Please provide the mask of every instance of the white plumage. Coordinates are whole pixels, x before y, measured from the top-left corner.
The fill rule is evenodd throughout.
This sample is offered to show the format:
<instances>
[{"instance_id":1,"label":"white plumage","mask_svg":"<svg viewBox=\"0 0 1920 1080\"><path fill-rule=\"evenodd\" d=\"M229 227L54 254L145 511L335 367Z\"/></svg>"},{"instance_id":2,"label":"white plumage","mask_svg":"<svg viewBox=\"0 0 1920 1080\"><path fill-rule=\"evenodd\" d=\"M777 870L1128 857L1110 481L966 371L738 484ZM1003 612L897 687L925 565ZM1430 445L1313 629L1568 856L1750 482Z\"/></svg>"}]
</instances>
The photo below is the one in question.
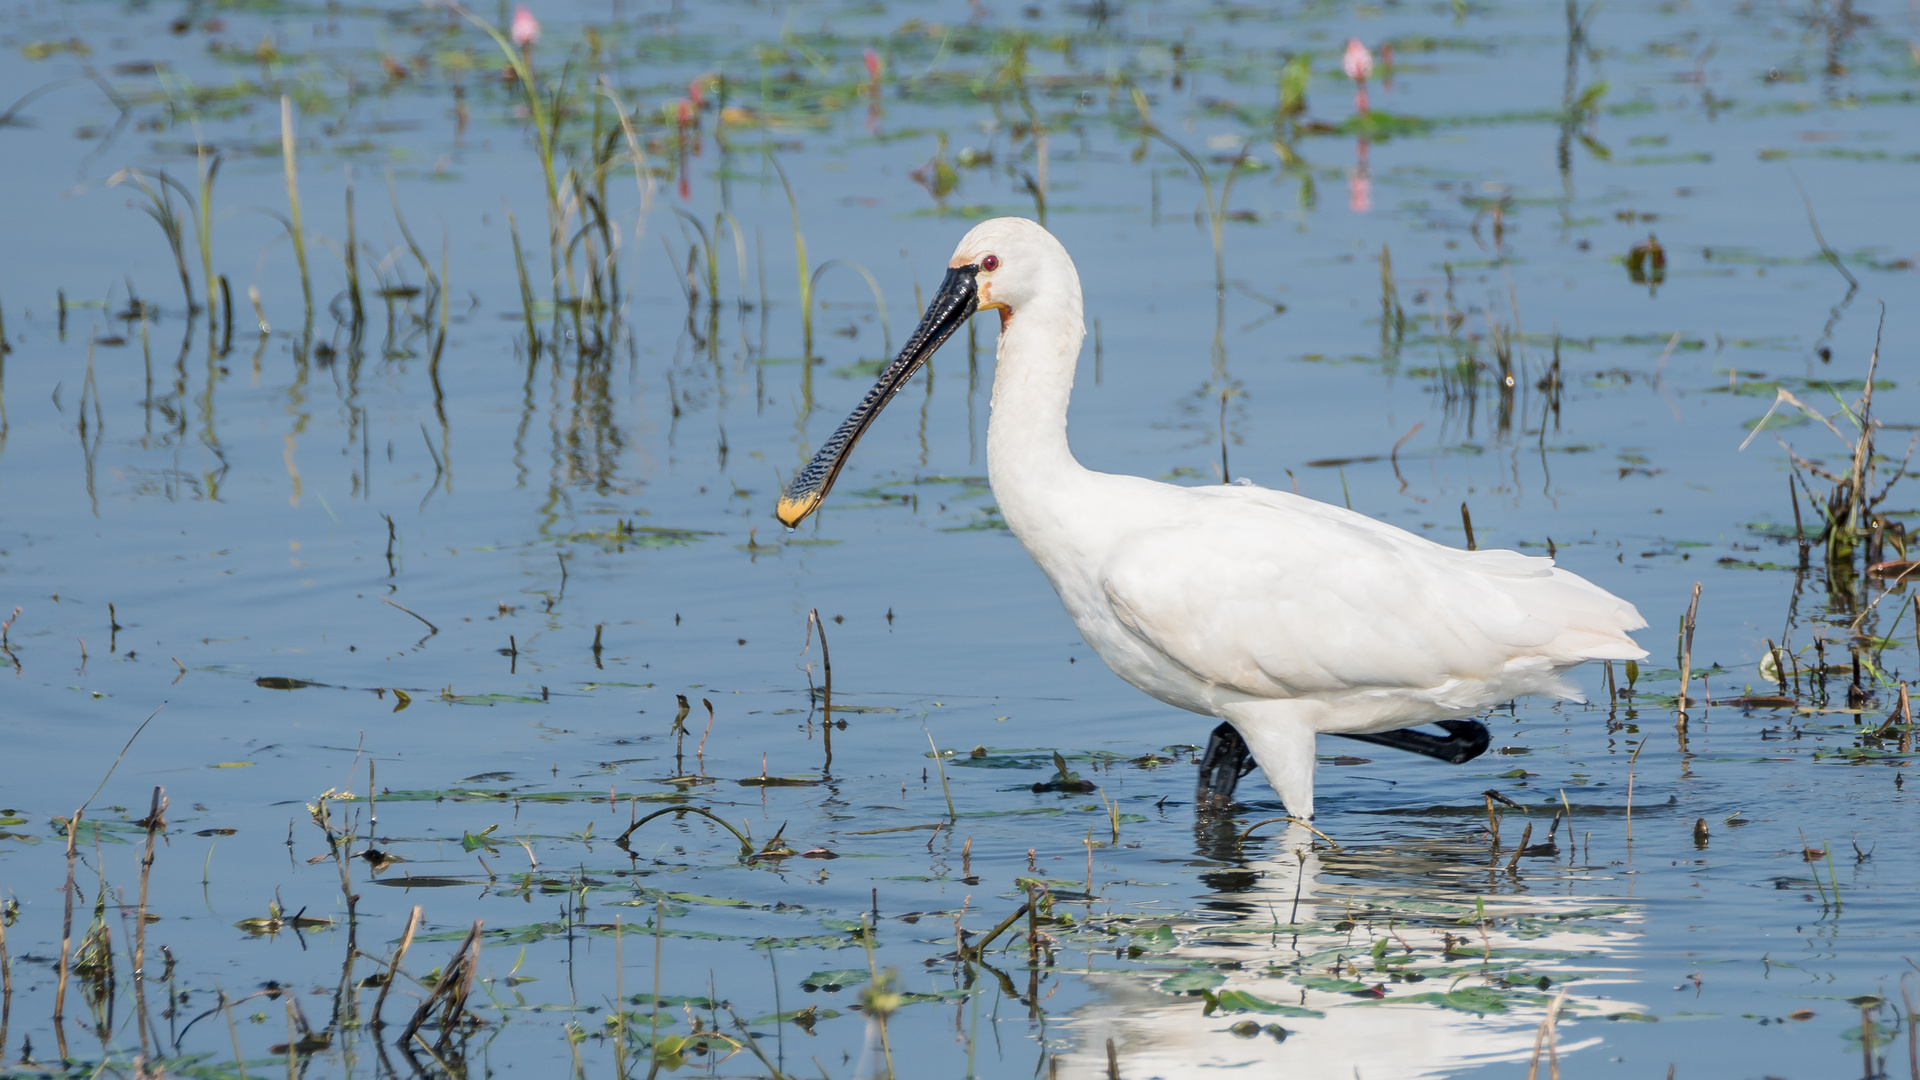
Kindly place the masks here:
<instances>
[{"instance_id":1,"label":"white plumage","mask_svg":"<svg viewBox=\"0 0 1920 1080\"><path fill-rule=\"evenodd\" d=\"M1646 625L1632 605L1544 559L1503 550L1472 552L1449 548L1360 514L1292 494L1246 484L1186 488L1085 469L1067 447L1066 412L1084 329L1080 281L1068 253L1048 231L1024 218L982 222L963 238L949 266L972 274L980 305L1002 310L988 439L989 479L1004 519L1052 583L1086 641L1119 676L1160 701L1232 723L1293 816L1313 815L1314 736L1319 733L1376 733L1464 715L1526 694L1577 696L1560 673L1587 660L1643 657L1627 632Z\"/></svg>"}]
</instances>

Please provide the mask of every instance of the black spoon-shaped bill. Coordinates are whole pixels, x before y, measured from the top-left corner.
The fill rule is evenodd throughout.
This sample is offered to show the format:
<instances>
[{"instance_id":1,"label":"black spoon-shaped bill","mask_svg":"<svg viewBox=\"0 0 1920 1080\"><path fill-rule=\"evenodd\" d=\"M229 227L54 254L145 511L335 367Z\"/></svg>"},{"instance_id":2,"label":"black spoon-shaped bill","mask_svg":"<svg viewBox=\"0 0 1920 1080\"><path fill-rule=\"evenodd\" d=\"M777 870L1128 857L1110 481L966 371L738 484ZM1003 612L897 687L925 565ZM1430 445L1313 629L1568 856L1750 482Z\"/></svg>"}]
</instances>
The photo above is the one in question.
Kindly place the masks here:
<instances>
[{"instance_id":1,"label":"black spoon-shaped bill","mask_svg":"<svg viewBox=\"0 0 1920 1080\"><path fill-rule=\"evenodd\" d=\"M976 265L951 267L921 320L898 356L883 369L875 385L790 483L778 502L775 515L787 528L793 528L818 508L862 435L888 402L903 388L917 370L977 308Z\"/></svg>"}]
</instances>

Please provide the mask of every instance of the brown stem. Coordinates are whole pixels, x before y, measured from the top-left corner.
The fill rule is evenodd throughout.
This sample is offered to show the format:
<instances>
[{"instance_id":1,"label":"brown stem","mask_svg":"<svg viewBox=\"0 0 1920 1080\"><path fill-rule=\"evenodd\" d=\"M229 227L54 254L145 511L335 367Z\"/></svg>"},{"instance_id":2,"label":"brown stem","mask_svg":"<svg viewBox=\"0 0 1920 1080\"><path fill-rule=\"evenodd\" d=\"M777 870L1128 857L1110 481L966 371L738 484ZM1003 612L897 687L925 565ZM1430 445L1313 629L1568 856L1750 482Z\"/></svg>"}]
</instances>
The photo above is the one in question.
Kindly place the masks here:
<instances>
[{"instance_id":1,"label":"brown stem","mask_svg":"<svg viewBox=\"0 0 1920 1080\"><path fill-rule=\"evenodd\" d=\"M754 854L750 838L724 819L704 808L696 807L675 807L663 808L641 818L628 827L615 841L618 846L629 848L628 839L638 828L656 818L669 813L680 815L694 813L709 818L734 834L741 844L742 857Z\"/></svg>"},{"instance_id":2,"label":"brown stem","mask_svg":"<svg viewBox=\"0 0 1920 1080\"><path fill-rule=\"evenodd\" d=\"M1626 840L1630 848L1632 836L1632 814L1634 779L1634 766L1640 753L1646 744L1644 736L1629 760L1626 805Z\"/></svg>"},{"instance_id":3,"label":"brown stem","mask_svg":"<svg viewBox=\"0 0 1920 1080\"><path fill-rule=\"evenodd\" d=\"M4 904L0 902L0 1056L4 1055L9 1024L12 987L10 965L6 944L6 925Z\"/></svg>"},{"instance_id":4,"label":"brown stem","mask_svg":"<svg viewBox=\"0 0 1920 1080\"><path fill-rule=\"evenodd\" d=\"M376 1029L385 1024L381 1018L381 1009L394 981L398 976L399 967L413 939L421 920L422 908L416 904L413 908L405 931L390 962L388 973L375 1002L373 1025Z\"/></svg>"},{"instance_id":5,"label":"brown stem","mask_svg":"<svg viewBox=\"0 0 1920 1080\"><path fill-rule=\"evenodd\" d=\"M70 971L71 943L77 832L84 808L77 808L67 824L67 872L63 890L65 898L61 953L59 962L56 995L52 1018L62 1060L66 1060L68 1056L63 1024L65 995Z\"/></svg>"},{"instance_id":6,"label":"brown stem","mask_svg":"<svg viewBox=\"0 0 1920 1080\"><path fill-rule=\"evenodd\" d=\"M823 766L823 776L830 772L832 757L831 741L832 727L832 679L830 655L824 626L819 616L817 607L809 610L810 629L817 629L820 636L823 660L824 677L823 696L823 743L825 750L825 762Z\"/></svg>"},{"instance_id":7,"label":"brown stem","mask_svg":"<svg viewBox=\"0 0 1920 1080\"><path fill-rule=\"evenodd\" d=\"M1243 842L1249 838L1255 829L1268 824L1283 821L1298 825L1324 840L1336 851L1342 850L1341 846L1327 835L1306 822L1291 816L1283 815L1264 819L1251 825L1240 834L1239 840Z\"/></svg>"},{"instance_id":8,"label":"brown stem","mask_svg":"<svg viewBox=\"0 0 1920 1080\"><path fill-rule=\"evenodd\" d=\"M1508 871L1516 871L1518 862L1529 843L1531 834L1531 825L1529 821L1523 830L1523 834L1519 844L1515 848L1507 866Z\"/></svg>"},{"instance_id":9,"label":"brown stem","mask_svg":"<svg viewBox=\"0 0 1920 1080\"><path fill-rule=\"evenodd\" d=\"M1696 582L1693 588L1690 604L1682 625L1681 674L1678 704L1678 725L1683 736L1688 718L1687 708L1690 700L1688 694L1690 683L1692 660L1692 642L1701 590L1701 584Z\"/></svg>"},{"instance_id":10,"label":"brown stem","mask_svg":"<svg viewBox=\"0 0 1920 1080\"><path fill-rule=\"evenodd\" d=\"M156 835L163 833L166 825L164 815L170 803L162 786L155 786L150 805L150 812L145 822L147 831L145 849L141 862L140 887L134 937L134 950L132 968L139 1030L143 1053L147 1052L150 1022L144 992L144 947L150 873L155 858L154 843Z\"/></svg>"},{"instance_id":11,"label":"brown stem","mask_svg":"<svg viewBox=\"0 0 1920 1080\"><path fill-rule=\"evenodd\" d=\"M1028 912L1031 906L1031 902L1022 905L993 928L974 945L966 947L964 951L966 958L976 959L984 955L990 943L1020 918Z\"/></svg>"},{"instance_id":12,"label":"brown stem","mask_svg":"<svg viewBox=\"0 0 1920 1080\"><path fill-rule=\"evenodd\" d=\"M1029 954L1029 967L1037 969L1039 961L1038 951L1037 910L1034 901L1035 885L1030 881L1027 886L1027 901L1026 905L1028 922Z\"/></svg>"}]
</instances>

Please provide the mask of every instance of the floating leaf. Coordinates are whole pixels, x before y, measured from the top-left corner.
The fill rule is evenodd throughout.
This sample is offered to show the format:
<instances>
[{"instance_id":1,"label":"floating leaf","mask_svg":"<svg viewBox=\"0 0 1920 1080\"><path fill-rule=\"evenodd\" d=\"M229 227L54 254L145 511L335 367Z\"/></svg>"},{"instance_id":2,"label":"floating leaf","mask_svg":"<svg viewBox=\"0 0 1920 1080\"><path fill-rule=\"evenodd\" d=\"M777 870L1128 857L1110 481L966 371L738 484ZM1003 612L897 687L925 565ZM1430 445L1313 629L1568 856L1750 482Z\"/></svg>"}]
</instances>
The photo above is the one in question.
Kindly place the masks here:
<instances>
[{"instance_id":1,"label":"floating leaf","mask_svg":"<svg viewBox=\"0 0 1920 1080\"><path fill-rule=\"evenodd\" d=\"M827 929L846 933L852 935L857 940L866 935L870 935L872 930L866 923L860 920L854 920L825 918L820 920L820 924Z\"/></svg>"},{"instance_id":2,"label":"floating leaf","mask_svg":"<svg viewBox=\"0 0 1920 1080\"><path fill-rule=\"evenodd\" d=\"M1218 1012L1258 1012L1273 1015L1306 1018L1318 1018L1324 1016L1322 1012L1302 1007L1274 1002L1244 991L1231 990L1207 996L1206 1016Z\"/></svg>"},{"instance_id":3,"label":"floating leaf","mask_svg":"<svg viewBox=\"0 0 1920 1080\"><path fill-rule=\"evenodd\" d=\"M752 908L764 906L744 899L710 896L685 892L666 892L658 890L648 889L642 891L643 901L626 902L634 906L659 900L670 902L711 906Z\"/></svg>"},{"instance_id":4,"label":"floating leaf","mask_svg":"<svg viewBox=\"0 0 1920 1080\"><path fill-rule=\"evenodd\" d=\"M800 935L789 937L777 937L769 936L756 939L753 943L754 949L793 948L843 948L858 945L857 941L848 936L828 935Z\"/></svg>"},{"instance_id":5,"label":"floating leaf","mask_svg":"<svg viewBox=\"0 0 1920 1080\"><path fill-rule=\"evenodd\" d=\"M1433 992L1393 997L1388 999L1396 1003L1410 1003L1431 1004L1455 1011L1481 1015L1506 1012L1510 1002L1533 1002L1547 1000L1543 995L1509 995L1488 987L1469 987L1447 992Z\"/></svg>"},{"instance_id":6,"label":"floating leaf","mask_svg":"<svg viewBox=\"0 0 1920 1080\"><path fill-rule=\"evenodd\" d=\"M463 832L462 845L464 851L469 852L484 848L490 851L493 850L491 842L487 838L499 828L497 822L478 833Z\"/></svg>"},{"instance_id":7,"label":"floating leaf","mask_svg":"<svg viewBox=\"0 0 1920 1080\"><path fill-rule=\"evenodd\" d=\"M773 1024L789 1022L801 1022L802 1026L811 1028L813 1021L836 1018L843 1013L832 1009L822 1009L817 1006L810 1006L804 1009L793 1010L756 1017L747 1022L751 1025Z\"/></svg>"},{"instance_id":8,"label":"floating leaf","mask_svg":"<svg viewBox=\"0 0 1920 1080\"><path fill-rule=\"evenodd\" d=\"M462 695L442 694L438 700L453 704L490 706L503 703L517 703L540 704L543 699L533 696L497 693Z\"/></svg>"},{"instance_id":9,"label":"floating leaf","mask_svg":"<svg viewBox=\"0 0 1920 1080\"><path fill-rule=\"evenodd\" d=\"M390 887L409 888L432 888L482 885L486 883L480 880L438 876L403 876L375 879L374 884Z\"/></svg>"},{"instance_id":10,"label":"floating leaf","mask_svg":"<svg viewBox=\"0 0 1920 1080\"><path fill-rule=\"evenodd\" d=\"M1133 933L1128 951L1132 954L1165 952L1179 946L1178 938L1170 927L1163 925L1147 931Z\"/></svg>"},{"instance_id":11,"label":"floating leaf","mask_svg":"<svg viewBox=\"0 0 1920 1080\"><path fill-rule=\"evenodd\" d=\"M1090 781L1083 780L1078 773L1069 770L1066 761L1058 752L1054 752L1051 757L1056 768L1056 774L1050 781L1032 784L1031 790L1036 793L1051 791L1070 793L1089 793L1097 790L1097 786Z\"/></svg>"},{"instance_id":12,"label":"floating leaf","mask_svg":"<svg viewBox=\"0 0 1920 1080\"><path fill-rule=\"evenodd\" d=\"M706 996L664 995L656 996L644 993L639 993L630 996L627 1000L633 1005L645 1007L656 1007L667 1009L691 1006L697 1009L713 1009L716 1005L724 1007L731 1004L726 1001L716 1002ZM669 1019L663 1015L662 1020Z\"/></svg>"},{"instance_id":13,"label":"floating leaf","mask_svg":"<svg viewBox=\"0 0 1920 1080\"><path fill-rule=\"evenodd\" d=\"M897 995L902 1005L936 1002L947 1002L963 1000L980 991L980 986L972 989L958 988L924 992L904 992Z\"/></svg>"},{"instance_id":14,"label":"floating leaf","mask_svg":"<svg viewBox=\"0 0 1920 1080\"><path fill-rule=\"evenodd\" d=\"M1217 971L1204 968L1196 968L1172 976L1159 982L1159 989L1166 993L1185 994L1214 989L1225 982L1225 976Z\"/></svg>"},{"instance_id":15,"label":"floating leaf","mask_svg":"<svg viewBox=\"0 0 1920 1080\"><path fill-rule=\"evenodd\" d=\"M1310 989L1333 993L1350 994L1371 990L1370 984L1362 982L1325 976L1300 976L1292 979L1293 983Z\"/></svg>"},{"instance_id":16,"label":"floating leaf","mask_svg":"<svg viewBox=\"0 0 1920 1080\"><path fill-rule=\"evenodd\" d=\"M803 989L810 991L836 991L859 985L865 982L872 976L866 969L835 969L824 971L816 971L805 978L801 984Z\"/></svg>"}]
</instances>

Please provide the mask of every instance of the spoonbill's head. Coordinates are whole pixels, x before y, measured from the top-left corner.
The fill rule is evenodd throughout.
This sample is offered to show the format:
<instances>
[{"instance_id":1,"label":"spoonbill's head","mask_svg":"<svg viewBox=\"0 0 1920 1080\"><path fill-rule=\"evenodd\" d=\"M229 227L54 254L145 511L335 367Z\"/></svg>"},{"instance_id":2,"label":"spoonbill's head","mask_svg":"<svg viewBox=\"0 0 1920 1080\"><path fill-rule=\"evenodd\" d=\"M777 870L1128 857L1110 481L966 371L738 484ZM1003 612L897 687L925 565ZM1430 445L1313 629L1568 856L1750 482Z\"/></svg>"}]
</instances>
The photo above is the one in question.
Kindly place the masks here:
<instances>
[{"instance_id":1,"label":"spoonbill's head","mask_svg":"<svg viewBox=\"0 0 1920 1080\"><path fill-rule=\"evenodd\" d=\"M861 435L885 405L953 332L979 309L999 308L1004 325L1035 300L1057 293L1078 299L1078 279L1065 248L1041 226L1027 219L1008 217L981 222L963 237L950 260L946 276L901 352L881 373L877 383L804 468L791 481L776 507L776 517L791 529L818 508Z\"/></svg>"},{"instance_id":2,"label":"spoonbill's head","mask_svg":"<svg viewBox=\"0 0 1920 1080\"><path fill-rule=\"evenodd\" d=\"M972 269L978 309L998 308L1004 323L1036 297L1064 290L1070 280L1077 286L1077 274L1065 249L1051 233L1030 219L1006 217L982 222L963 236L949 264L950 271Z\"/></svg>"}]
</instances>

